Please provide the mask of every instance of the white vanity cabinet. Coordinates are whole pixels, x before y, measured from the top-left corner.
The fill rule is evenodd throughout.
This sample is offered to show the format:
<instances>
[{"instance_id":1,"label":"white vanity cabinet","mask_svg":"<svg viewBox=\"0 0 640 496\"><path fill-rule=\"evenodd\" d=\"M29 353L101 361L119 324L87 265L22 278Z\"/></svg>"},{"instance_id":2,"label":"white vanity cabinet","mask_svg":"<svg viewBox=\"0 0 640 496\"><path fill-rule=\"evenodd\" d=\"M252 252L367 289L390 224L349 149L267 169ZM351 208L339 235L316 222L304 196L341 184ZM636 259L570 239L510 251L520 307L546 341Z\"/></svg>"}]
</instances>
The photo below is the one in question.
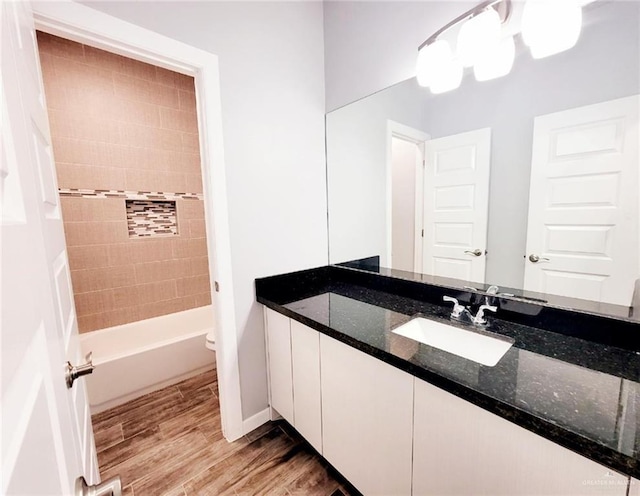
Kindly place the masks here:
<instances>
[{"instance_id":1,"label":"white vanity cabinet","mask_svg":"<svg viewBox=\"0 0 640 496\"><path fill-rule=\"evenodd\" d=\"M628 478L455 396L421 380L415 379L413 481L413 495L485 495L489 496L508 495L595 495L626 496Z\"/></svg>"},{"instance_id":2,"label":"white vanity cabinet","mask_svg":"<svg viewBox=\"0 0 640 496\"><path fill-rule=\"evenodd\" d=\"M321 408L320 395L320 373L319 332L270 309L265 308L267 349L270 389L271 407L293 426L318 452L322 453Z\"/></svg>"},{"instance_id":3,"label":"white vanity cabinet","mask_svg":"<svg viewBox=\"0 0 640 496\"><path fill-rule=\"evenodd\" d=\"M293 425L294 421L293 390L290 318L265 307L266 339L270 392L271 407L277 411L283 418Z\"/></svg>"},{"instance_id":4,"label":"white vanity cabinet","mask_svg":"<svg viewBox=\"0 0 640 496\"><path fill-rule=\"evenodd\" d=\"M292 377L293 381L293 393L294 425L298 431L319 453L323 454L322 439L321 411L320 356L320 333L296 321L291 320Z\"/></svg>"},{"instance_id":5,"label":"white vanity cabinet","mask_svg":"<svg viewBox=\"0 0 640 496\"><path fill-rule=\"evenodd\" d=\"M630 478L630 487L629 491L628 496L640 496L640 480L634 478Z\"/></svg>"},{"instance_id":6,"label":"white vanity cabinet","mask_svg":"<svg viewBox=\"0 0 640 496\"><path fill-rule=\"evenodd\" d=\"M412 428L413 408L413 377L377 359L329 337L321 333L320 338L323 444L323 456L364 495L411 495Z\"/></svg>"}]
</instances>

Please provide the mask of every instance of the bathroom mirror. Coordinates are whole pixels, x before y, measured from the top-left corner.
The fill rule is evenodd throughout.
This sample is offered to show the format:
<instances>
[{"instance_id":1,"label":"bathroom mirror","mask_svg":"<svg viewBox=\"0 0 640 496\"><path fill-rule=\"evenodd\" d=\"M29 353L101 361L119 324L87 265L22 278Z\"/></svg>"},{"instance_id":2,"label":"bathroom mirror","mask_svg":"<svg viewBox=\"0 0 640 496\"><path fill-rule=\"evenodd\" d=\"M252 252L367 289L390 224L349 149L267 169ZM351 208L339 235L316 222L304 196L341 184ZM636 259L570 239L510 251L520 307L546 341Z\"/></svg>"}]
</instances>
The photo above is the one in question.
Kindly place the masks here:
<instances>
[{"instance_id":1,"label":"bathroom mirror","mask_svg":"<svg viewBox=\"0 0 640 496\"><path fill-rule=\"evenodd\" d=\"M576 46L565 52L536 61L516 36L516 59L510 75L492 81L476 82L468 70L459 89L436 96L410 79L326 114L329 239L330 263L336 264L377 255L387 272L416 280L434 280L433 276L446 276L449 285L485 288L493 284L521 295L530 294L547 302L628 317L635 280L640 277L640 212L638 178L638 95L640 91L640 3L598 1L584 8L582 33ZM457 167L466 152L455 144L475 133L489 143L486 206L473 209L487 235L482 245L474 246L453 217L442 237L470 259L482 259L483 265L474 277L454 268L440 272L424 261L425 246L439 236L426 205L441 202L455 210L457 201L472 201L473 191L465 197L463 188L443 199L426 190L431 186L420 176L419 164L436 142L436 151L449 151L450 166ZM579 174L584 180L570 182L558 177L548 189L540 188L535 174L532 179L532 163L549 156L552 142L557 163L564 167L569 163L582 170ZM532 252L529 215L540 206L571 212L572 218L543 221L541 249ZM617 272L625 275L624 294L611 297L602 292L602 269L614 257ZM573 257L581 263L580 277L572 277L572 268L555 269L557 261L567 259L565 246L573 246ZM633 162L627 174L607 169L620 153L622 146ZM613 226L601 213L617 206L625 202L624 223ZM547 285L532 285L526 270L537 264ZM614 241L629 248L610 256ZM601 170L590 169L592 163L599 162ZM555 133L558 128L570 130L564 134ZM433 165L427 156L426 170ZM406 165L396 167L396 159Z\"/></svg>"}]
</instances>

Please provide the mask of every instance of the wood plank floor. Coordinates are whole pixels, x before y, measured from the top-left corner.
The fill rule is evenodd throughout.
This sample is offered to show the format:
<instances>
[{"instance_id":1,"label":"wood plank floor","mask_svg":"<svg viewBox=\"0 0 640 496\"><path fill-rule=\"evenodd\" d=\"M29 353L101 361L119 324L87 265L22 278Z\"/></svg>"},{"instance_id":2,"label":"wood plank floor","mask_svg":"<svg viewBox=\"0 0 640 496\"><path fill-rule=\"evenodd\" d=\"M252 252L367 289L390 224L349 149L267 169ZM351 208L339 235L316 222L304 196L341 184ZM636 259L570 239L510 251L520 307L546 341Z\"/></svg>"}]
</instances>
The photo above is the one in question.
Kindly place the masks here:
<instances>
[{"instance_id":1,"label":"wood plank floor","mask_svg":"<svg viewBox=\"0 0 640 496\"><path fill-rule=\"evenodd\" d=\"M214 495L255 496L259 495L288 496L316 495L321 496L341 496L355 494L339 481L340 476L324 462L294 430L284 422L270 423L230 444L222 435L215 369L106 411L92 417L101 475L103 480L119 474L124 488L124 495L146 496L167 495L173 496Z\"/></svg>"}]
</instances>

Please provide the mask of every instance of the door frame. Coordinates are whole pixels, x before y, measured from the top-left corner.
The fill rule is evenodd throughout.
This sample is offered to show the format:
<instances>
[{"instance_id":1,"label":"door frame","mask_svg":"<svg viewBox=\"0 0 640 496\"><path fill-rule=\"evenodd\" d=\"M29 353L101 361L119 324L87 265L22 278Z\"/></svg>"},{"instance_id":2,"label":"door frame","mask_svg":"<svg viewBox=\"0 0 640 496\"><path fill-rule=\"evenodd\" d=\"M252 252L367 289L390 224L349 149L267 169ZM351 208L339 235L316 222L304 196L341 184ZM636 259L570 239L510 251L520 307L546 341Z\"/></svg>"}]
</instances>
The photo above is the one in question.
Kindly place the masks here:
<instances>
[{"instance_id":1,"label":"door frame","mask_svg":"<svg viewBox=\"0 0 640 496\"><path fill-rule=\"evenodd\" d=\"M211 290L215 318L217 363L222 430L229 443L244 435L240 384L231 252L222 125L219 66L217 55L213 54L116 18L70 0L62 0L55 2L37 2L32 5L36 29L71 40L194 77L195 81L206 224ZM221 292L214 289L219 285Z\"/></svg>"},{"instance_id":2,"label":"door frame","mask_svg":"<svg viewBox=\"0 0 640 496\"><path fill-rule=\"evenodd\" d=\"M423 196L423 179L425 155L424 143L431 138L429 134L398 122L388 119L386 135L386 161L385 166L386 188L386 258L381 256L381 265L391 268L392 240L392 186L393 174L392 151L392 139L395 138L414 143L420 151L420 156L416 162L415 200L415 217L414 272L422 272L422 247L423 237L416 235L423 230L423 208L422 204Z\"/></svg>"}]
</instances>

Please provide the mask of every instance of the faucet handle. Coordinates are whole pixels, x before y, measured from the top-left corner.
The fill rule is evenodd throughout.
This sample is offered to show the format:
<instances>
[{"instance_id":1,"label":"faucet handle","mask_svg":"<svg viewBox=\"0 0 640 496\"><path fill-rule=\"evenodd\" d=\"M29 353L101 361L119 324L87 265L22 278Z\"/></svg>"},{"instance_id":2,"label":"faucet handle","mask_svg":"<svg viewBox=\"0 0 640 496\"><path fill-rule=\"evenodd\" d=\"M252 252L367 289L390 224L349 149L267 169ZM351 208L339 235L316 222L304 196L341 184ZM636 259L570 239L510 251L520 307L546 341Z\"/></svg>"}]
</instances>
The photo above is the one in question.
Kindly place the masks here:
<instances>
[{"instance_id":1,"label":"faucet handle","mask_svg":"<svg viewBox=\"0 0 640 496\"><path fill-rule=\"evenodd\" d=\"M443 296L443 301L451 302L454 304L451 316L452 317L456 318L460 316L461 314L465 309L465 307L459 303L457 299L449 296Z\"/></svg>"},{"instance_id":2,"label":"faucet handle","mask_svg":"<svg viewBox=\"0 0 640 496\"><path fill-rule=\"evenodd\" d=\"M487 310L495 313L497 310L497 306L487 305L486 304L480 306L477 312L475 317L473 319L473 323L477 325L486 325L487 321L484 316L484 312Z\"/></svg>"}]
</instances>

